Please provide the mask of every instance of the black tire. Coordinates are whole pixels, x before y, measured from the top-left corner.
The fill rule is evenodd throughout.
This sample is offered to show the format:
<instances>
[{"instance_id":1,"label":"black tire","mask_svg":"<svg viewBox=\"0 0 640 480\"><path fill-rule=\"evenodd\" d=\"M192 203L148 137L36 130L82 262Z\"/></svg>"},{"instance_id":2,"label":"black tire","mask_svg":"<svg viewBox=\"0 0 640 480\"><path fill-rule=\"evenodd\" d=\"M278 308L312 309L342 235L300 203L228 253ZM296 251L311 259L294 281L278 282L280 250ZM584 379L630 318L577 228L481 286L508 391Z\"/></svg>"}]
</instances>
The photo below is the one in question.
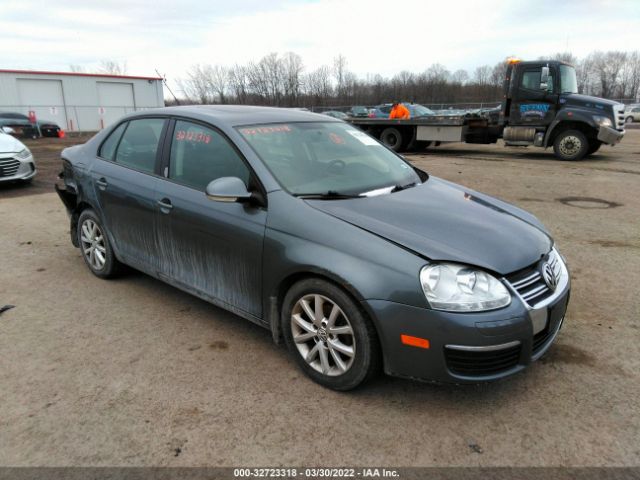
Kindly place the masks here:
<instances>
[{"instance_id":1,"label":"black tire","mask_svg":"<svg viewBox=\"0 0 640 480\"><path fill-rule=\"evenodd\" d=\"M416 140L414 143L414 150L417 151L423 151L427 149L431 144L431 142L430 141L426 141Z\"/></svg>"},{"instance_id":2,"label":"black tire","mask_svg":"<svg viewBox=\"0 0 640 480\"><path fill-rule=\"evenodd\" d=\"M553 147L555 155L558 159L569 161L576 161L582 159L587 154L589 147L589 142L586 136L582 131L570 129L562 132L555 138Z\"/></svg>"},{"instance_id":3,"label":"black tire","mask_svg":"<svg viewBox=\"0 0 640 480\"><path fill-rule=\"evenodd\" d=\"M83 259L93 274L101 278L112 278L121 272L121 265L115 256L104 227L96 213L90 209L85 209L79 216L77 227L77 237ZM83 225L90 225L89 221L94 223L97 227L102 239L100 244L103 248L104 264L100 267L96 266L91 259L91 255L84 252L88 246L86 240L86 236L83 240Z\"/></svg>"},{"instance_id":4,"label":"black tire","mask_svg":"<svg viewBox=\"0 0 640 480\"><path fill-rule=\"evenodd\" d=\"M405 147L408 140L404 134L397 128L389 127L382 131L380 136L380 140L388 147L394 151L399 152L403 151Z\"/></svg>"},{"instance_id":5,"label":"black tire","mask_svg":"<svg viewBox=\"0 0 640 480\"><path fill-rule=\"evenodd\" d=\"M600 141L594 140L590 143L590 144L588 149L586 155L590 155L598 151L602 144Z\"/></svg>"},{"instance_id":6,"label":"black tire","mask_svg":"<svg viewBox=\"0 0 640 480\"><path fill-rule=\"evenodd\" d=\"M633 123L634 121L634 117L630 116L625 119L625 123Z\"/></svg>"},{"instance_id":7,"label":"black tire","mask_svg":"<svg viewBox=\"0 0 640 480\"><path fill-rule=\"evenodd\" d=\"M294 284L287 293L284 299L281 312L281 325L285 343L296 362L304 373L316 382L326 387L340 391L345 391L353 389L375 376L380 371L381 361L381 353L376 331L371 321L346 292L335 285L322 279L314 278L309 278ZM325 335L328 339L323 341L317 336L305 342L295 343L293 336L294 322L291 317L300 300L309 295L317 295L325 297L323 316L326 321L332 308L331 301L343 312L342 322L350 326L353 333L345 341L352 340L354 353L349 367L344 373L329 375L315 369L303 358L303 354L297 347L305 343L316 346L321 342L320 349L324 348L327 356L332 364L333 369L337 369L337 363L333 359L329 347L329 343L344 338L330 334L331 329L327 328ZM321 355L317 354L319 363Z\"/></svg>"}]
</instances>

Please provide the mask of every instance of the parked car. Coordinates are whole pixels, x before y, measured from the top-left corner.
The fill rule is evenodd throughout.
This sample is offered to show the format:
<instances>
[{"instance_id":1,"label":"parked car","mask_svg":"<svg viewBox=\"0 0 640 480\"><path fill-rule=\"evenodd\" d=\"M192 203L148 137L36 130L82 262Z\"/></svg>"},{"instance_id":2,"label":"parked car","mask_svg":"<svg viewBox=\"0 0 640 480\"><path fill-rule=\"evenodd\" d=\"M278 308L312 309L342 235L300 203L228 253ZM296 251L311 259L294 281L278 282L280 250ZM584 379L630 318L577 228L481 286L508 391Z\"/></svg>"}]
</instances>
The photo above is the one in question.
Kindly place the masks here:
<instances>
[{"instance_id":1,"label":"parked car","mask_svg":"<svg viewBox=\"0 0 640 480\"><path fill-rule=\"evenodd\" d=\"M325 111L321 114L325 115L342 120L345 120L349 118L349 117L346 113L339 111Z\"/></svg>"},{"instance_id":2,"label":"parked car","mask_svg":"<svg viewBox=\"0 0 640 480\"><path fill-rule=\"evenodd\" d=\"M16 135L32 138L36 138L40 136L47 137L59 137L62 130L62 128L54 122L47 120L38 120L34 123L31 123L28 116L19 113L11 112L0 112L0 126L10 126L16 133Z\"/></svg>"},{"instance_id":3,"label":"parked car","mask_svg":"<svg viewBox=\"0 0 640 480\"><path fill-rule=\"evenodd\" d=\"M276 342L283 338L296 363L312 380L339 391L354 388L383 368L387 374L417 379L460 383L496 380L521 371L549 349L563 324L570 288L569 272L548 231L536 217L503 201L427 174L350 124L323 115L275 108L230 106L184 106L129 114L84 144L63 150L63 184L56 187L71 219L71 240L80 250L88 268L99 278L113 277L124 263L270 329Z\"/></svg>"},{"instance_id":4,"label":"parked car","mask_svg":"<svg viewBox=\"0 0 640 480\"><path fill-rule=\"evenodd\" d=\"M624 113L625 117L625 123L640 122L640 105L631 105L626 108Z\"/></svg>"},{"instance_id":5,"label":"parked car","mask_svg":"<svg viewBox=\"0 0 640 480\"><path fill-rule=\"evenodd\" d=\"M29 149L19 140L10 134L14 132L10 127L4 126L0 126L0 183L20 181L21 182L30 182L35 176L37 172L34 159Z\"/></svg>"},{"instance_id":6,"label":"parked car","mask_svg":"<svg viewBox=\"0 0 640 480\"><path fill-rule=\"evenodd\" d=\"M408 108L410 112L411 118L416 118L434 115L434 112L428 108L422 105L418 104L407 103L403 103L404 106ZM389 118L390 113L393 105L389 103L376 106L370 116L372 118Z\"/></svg>"},{"instance_id":7,"label":"parked car","mask_svg":"<svg viewBox=\"0 0 640 480\"><path fill-rule=\"evenodd\" d=\"M358 118L367 118L369 115L369 111L366 107L362 106L354 106L349 110L349 114L351 117Z\"/></svg>"}]
</instances>

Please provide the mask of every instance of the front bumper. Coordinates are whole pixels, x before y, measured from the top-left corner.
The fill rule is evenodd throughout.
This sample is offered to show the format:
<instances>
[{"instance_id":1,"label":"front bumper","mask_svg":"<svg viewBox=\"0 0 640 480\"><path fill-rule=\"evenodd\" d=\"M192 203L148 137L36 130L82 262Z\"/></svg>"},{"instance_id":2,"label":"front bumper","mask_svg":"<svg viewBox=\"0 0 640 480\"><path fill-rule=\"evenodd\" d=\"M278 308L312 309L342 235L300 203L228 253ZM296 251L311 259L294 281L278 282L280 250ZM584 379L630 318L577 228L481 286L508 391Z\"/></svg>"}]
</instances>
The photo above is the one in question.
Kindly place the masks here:
<instances>
[{"instance_id":1,"label":"front bumper","mask_svg":"<svg viewBox=\"0 0 640 480\"><path fill-rule=\"evenodd\" d=\"M521 371L544 354L553 343L562 325L570 296L569 282L540 308L531 309L515 295L510 305L500 310L475 313L452 313L426 309L380 300L369 300L363 303L376 323L384 354L385 372L393 376L448 383L475 383L498 380ZM430 340L428 349L405 345L399 340L402 334Z\"/></svg>"},{"instance_id":2,"label":"front bumper","mask_svg":"<svg viewBox=\"0 0 640 480\"><path fill-rule=\"evenodd\" d=\"M18 160L12 157L4 158L0 158L0 183L4 182L23 181L32 179L37 173L37 171L33 157L29 157L24 160Z\"/></svg>"},{"instance_id":3,"label":"front bumper","mask_svg":"<svg viewBox=\"0 0 640 480\"><path fill-rule=\"evenodd\" d=\"M621 131L605 126L601 126L599 129L597 139L605 144L614 145L620 142L624 136L625 132Z\"/></svg>"}]
</instances>

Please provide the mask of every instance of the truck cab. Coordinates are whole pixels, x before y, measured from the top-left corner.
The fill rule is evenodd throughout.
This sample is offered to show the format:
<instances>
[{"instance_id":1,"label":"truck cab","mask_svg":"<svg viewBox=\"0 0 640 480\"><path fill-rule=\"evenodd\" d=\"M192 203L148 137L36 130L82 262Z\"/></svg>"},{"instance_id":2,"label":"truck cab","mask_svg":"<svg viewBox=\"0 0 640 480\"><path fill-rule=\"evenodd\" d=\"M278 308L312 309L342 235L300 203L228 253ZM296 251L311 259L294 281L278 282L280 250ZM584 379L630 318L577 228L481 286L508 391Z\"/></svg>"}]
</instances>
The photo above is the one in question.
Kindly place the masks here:
<instances>
[{"instance_id":1,"label":"truck cab","mask_svg":"<svg viewBox=\"0 0 640 480\"><path fill-rule=\"evenodd\" d=\"M556 157L565 160L578 160L596 151L603 144L616 145L624 135L624 105L610 100L578 94L575 68L571 65L558 61L537 61L525 62L513 60L509 62L504 82L504 99L502 103L499 121L503 129L502 137L507 145L533 145L541 147L553 147Z\"/></svg>"}]
</instances>

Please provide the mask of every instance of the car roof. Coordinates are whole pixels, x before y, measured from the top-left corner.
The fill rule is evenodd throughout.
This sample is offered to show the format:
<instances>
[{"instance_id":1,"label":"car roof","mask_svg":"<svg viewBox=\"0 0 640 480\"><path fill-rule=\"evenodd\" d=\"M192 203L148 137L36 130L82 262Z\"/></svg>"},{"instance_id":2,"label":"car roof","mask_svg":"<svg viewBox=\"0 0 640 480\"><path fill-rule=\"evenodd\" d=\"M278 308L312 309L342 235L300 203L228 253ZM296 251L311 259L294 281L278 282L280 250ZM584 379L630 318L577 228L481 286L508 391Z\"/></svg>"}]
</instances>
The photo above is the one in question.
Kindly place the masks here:
<instances>
[{"instance_id":1,"label":"car roof","mask_svg":"<svg viewBox=\"0 0 640 480\"><path fill-rule=\"evenodd\" d=\"M283 108L237 105L192 105L188 106L164 107L131 114L125 118L133 118L142 116L161 115L170 115L190 117L230 127L245 125L275 123L306 122L320 121L325 122L339 121L325 115L301 110Z\"/></svg>"}]
</instances>

